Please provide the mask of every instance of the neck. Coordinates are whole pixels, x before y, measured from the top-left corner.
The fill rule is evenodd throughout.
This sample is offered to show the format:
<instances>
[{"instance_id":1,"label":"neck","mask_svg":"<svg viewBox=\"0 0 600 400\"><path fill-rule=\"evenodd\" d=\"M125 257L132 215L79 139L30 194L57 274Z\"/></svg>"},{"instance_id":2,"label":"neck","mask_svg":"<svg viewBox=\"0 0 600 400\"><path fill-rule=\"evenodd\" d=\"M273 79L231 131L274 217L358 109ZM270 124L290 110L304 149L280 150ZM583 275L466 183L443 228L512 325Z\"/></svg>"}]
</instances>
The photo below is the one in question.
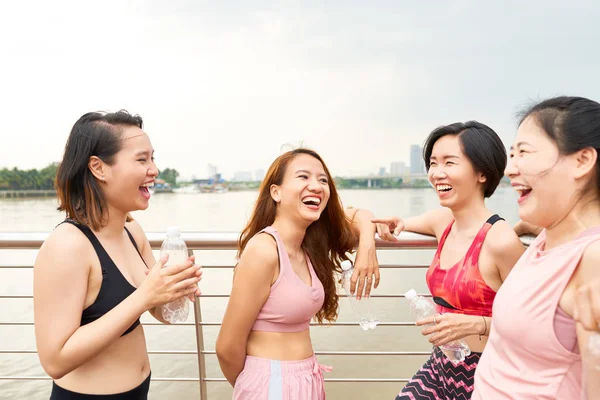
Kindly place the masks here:
<instances>
[{"instance_id":1,"label":"neck","mask_svg":"<svg viewBox=\"0 0 600 400\"><path fill-rule=\"evenodd\" d=\"M570 210L565 216L557 222L546 228L546 240L545 249L551 249L574 239L587 229L596 226L600 226L600 206L599 201L595 200L584 203L587 205L577 205Z\"/></svg>"},{"instance_id":2,"label":"neck","mask_svg":"<svg viewBox=\"0 0 600 400\"><path fill-rule=\"evenodd\" d=\"M100 232L102 236L109 237L119 236L123 234L123 228L125 225L127 217L127 213L125 213L114 208L109 206L107 214L107 224L102 228Z\"/></svg>"},{"instance_id":3,"label":"neck","mask_svg":"<svg viewBox=\"0 0 600 400\"><path fill-rule=\"evenodd\" d=\"M300 227L293 221L283 218L277 218L277 216L272 226L276 229L284 243L287 251L295 255L299 254L302 248L302 244L306 233L306 228Z\"/></svg>"},{"instance_id":4,"label":"neck","mask_svg":"<svg viewBox=\"0 0 600 400\"><path fill-rule=\"evenodd\" d=\"M486 220L490 217L491 213L486 207L483 198L474 200L463 206L452 209L452 213L455 220L454 225L456 232L468 232L475 229L479 230L485 220Z\"/></svg>"}]
</instances>

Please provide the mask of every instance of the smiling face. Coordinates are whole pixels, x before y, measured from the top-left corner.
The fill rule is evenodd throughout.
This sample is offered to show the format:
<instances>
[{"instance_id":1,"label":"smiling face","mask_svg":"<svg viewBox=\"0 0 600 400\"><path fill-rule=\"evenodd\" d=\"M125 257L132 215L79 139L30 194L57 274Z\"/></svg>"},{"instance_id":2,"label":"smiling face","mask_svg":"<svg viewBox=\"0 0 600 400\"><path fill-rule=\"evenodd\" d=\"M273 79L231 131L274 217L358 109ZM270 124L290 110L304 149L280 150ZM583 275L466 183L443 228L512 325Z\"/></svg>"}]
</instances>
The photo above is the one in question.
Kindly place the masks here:
<instances>
[{"instance_id":1,"label":"smiling face","mask_svg":"<svg viewBox=\"0 0 600 400\"><path fill-rule=\"evenodd\" d=\"M440 201L440 205L454 209L458 208L466 204L475 196L483 198L483 184L486 180L484 175L475 171L471 162L464 154L461 145L459 135L447 135L438 139L433 146L428 173L428 177L430 182L435 189Z\"/></svg>"},{"instance_id":2,"label":"smiling face","mask_svg":"<svg viewBox=\"0 0 600 400\"><path fill-rule=\"evenodd\" d=\"M522 220L537 226L545 228L551 226L569 213L576 201L576 197L581 185L574 177L574 164L577 154L566 156L560 155L558 147L548 136L532 116L528 116L519 127L515 142L511 148L509 161L505 174L510 180L513 187L519 194L519 215Z\"/></svg>"},{"instance_id":3,"label":"smiling face","mask_svg":"<svg viewBox=\"0 0 600 400\"><path fill-rule=\"evenodd\" d=\"M277 215L284 216L307 223L307 227L311 223L318 220L326 207L330 196L330 180L321 162L317 159L307 154L299 154L292 159L287 166L283 180L281 185L271 185L271 196L277 204Z\"/></svg>"},{"instance_id":4,"label":"smiling face","mask_svg":"<svg viewBox=\"0 0 600 400\"><path fill-rule=\"evenodd\" d=\"M108 204L113 207L125 213L137 210L145 210L149 204L150 194L148 188L153 185L158 172L153 156L154 151L149 138L139 127L123 127L123 132L121 137L122 147L114 157L114 161L111 165L103 164L102 169L105 181L101 185Z\"/></svg>"}]
</instances>

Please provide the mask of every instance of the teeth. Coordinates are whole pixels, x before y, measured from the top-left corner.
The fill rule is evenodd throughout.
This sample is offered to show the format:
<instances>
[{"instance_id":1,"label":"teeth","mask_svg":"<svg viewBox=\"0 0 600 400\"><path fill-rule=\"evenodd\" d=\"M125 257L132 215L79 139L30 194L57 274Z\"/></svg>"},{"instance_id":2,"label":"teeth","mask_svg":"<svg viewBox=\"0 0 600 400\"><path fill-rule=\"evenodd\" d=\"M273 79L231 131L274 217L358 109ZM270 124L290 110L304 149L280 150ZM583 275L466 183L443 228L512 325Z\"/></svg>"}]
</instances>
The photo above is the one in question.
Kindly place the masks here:
<instances>
[{"instance_id":1,"label":"teeth","mask_svg":"<svg viewBox=\"0 0 600 400\"><path fill-rule=\"evenodd\" d=\"M517 185L519 186L514 186L514 189L517 191L524 191L531 190L531 188L523 185Z\"/></svg>"},{"instance_id":2,"label":"teeth","mask_svg":"<svg viewBox=\"0 0 600 400\"><path fill-rule=\"evenodd\" d=\"M449 185L436 185L436 188L438 191L443 190L449 190L453 188Z\"/></svg>"},{"instance_id":3,"label":"teeth","mask_svg":"<svg viewBox=\"0 0 600 400\"><path fill-rule=\"evenodd\" d=\"M305 203L309 202L316 203L314 204L319 205L321 201L320 198L316 197L305 197L302 201Z\"/></svg>"},{"instance_id":4,"label":"teeth","mask_svg":"<svg viewBox=\"0 0 600 400\"><path fill-rule=\"evenodd\" d=\"M142 187L152 187L154 186L154 182L152 182L142 185Z\"/></svg>"}]
</instances>

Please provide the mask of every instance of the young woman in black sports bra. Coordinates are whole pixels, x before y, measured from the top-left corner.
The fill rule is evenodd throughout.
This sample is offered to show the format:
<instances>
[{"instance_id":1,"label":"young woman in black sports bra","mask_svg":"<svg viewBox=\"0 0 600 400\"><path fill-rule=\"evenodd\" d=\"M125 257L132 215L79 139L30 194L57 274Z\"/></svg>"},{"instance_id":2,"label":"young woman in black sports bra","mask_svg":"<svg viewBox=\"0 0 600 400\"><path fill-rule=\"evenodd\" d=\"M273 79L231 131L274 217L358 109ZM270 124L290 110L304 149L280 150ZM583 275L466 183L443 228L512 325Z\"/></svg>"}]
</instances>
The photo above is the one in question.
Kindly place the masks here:
<instances>
[{"instance_id":1,"label":"young woman in black sports bra","mask_svg":"<svg viewBox=\"0 0 600 400\"><path fill-rule=\"evenodd\" d=\"M139 321L140 315L147 311L163 322L160 316L160 306L181 297L199 295L200 267L196 266L192 256L184 264L162 268L166 260L155 261L148 241L139 224L128 217L131 211L147 209L150 195L147 188L159 173L154 163L152 144L142 129L142 118L121 111L116 113L89 113L82 116L74 125L66 145L64 156L57 173L56 186L60 210L66 212L67 219L56 228L41 247L34 268L34 311L37 348L42 367L54 379L50 400L73 399L147 399L150 382L150 368L144 333Z\"/></svg>"}]
</instances>

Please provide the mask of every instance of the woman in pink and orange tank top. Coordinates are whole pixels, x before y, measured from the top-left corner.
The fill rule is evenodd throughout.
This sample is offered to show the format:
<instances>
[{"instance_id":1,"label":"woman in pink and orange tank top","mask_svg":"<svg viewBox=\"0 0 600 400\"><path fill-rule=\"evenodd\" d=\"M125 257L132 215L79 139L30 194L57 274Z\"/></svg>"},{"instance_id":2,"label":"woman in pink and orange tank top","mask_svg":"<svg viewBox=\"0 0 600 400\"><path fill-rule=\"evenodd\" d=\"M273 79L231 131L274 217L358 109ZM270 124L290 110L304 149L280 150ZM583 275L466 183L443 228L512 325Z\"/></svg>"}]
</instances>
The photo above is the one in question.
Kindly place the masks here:
<instances>
[{"instance_id":1,"label":"woman in pink and orange tank top","mask_svg":"<svg viewBox=\"0 0 600 400\"><path fill-rule=\"evenodd\" d=\"M369 295L373 281L378 286L379 274L374 244L375 226L371 223L372 213L364 210L343 210L332 177L320 156L311 150L299 149L282 154L272 164L261 186L254 212L240 238L239 249L239 262L235 269L233 287L216 346L216 351L222 371L234 389L233 398L240 400L325 400L323 371L330 369L316 362L308 328L313 317L320 323L336 320L339 302L333 273L340 270L340 264L358 244L358 253L355 265L359 270L353 278L358 280L358 294Z\"/></svg>"},{"instance_id":2,"label":"woman in pink and orange tank top","mask_svg":"<svg viewBox=\"0 0 600 400\"><path fill-rule=\"evenodd\" d=\"M492 195L499 183L506 164L506 152L500 139L492 129L481 123L470 121L441 127L433 131L425 141L424 156L430 182L436 190L442 208L418 216L405 219L393 218L375 219L380 237L385 240L396 241L390 230L397 235L403 230L435 236L438 240L438 248L426 276L427 284L441 315L417 321L418 326L436 324L421 331L435 347L430 358L399 393L396 399L464 400L470 398L473 390L475 370L484 347L491 323L492 305L497 291L524 249L513 228L486 207L484 199ZM453 364L438 347L461 338L469 345L471 352L462 363Z\"/></svg>"},{"instance_id":3,"label":"woman in pink and orange tank top","mask_svg":"<svg viewBox=\"0 0 600 400\"><path fill-rule=\"evenodd\" d=\"M518 262L498 293L493 308L493 322L488 344L476 372L473 399L483 400L509 399L582 399L587 389L589 399L600 399L600 381L590 379L585 388L582 382L582 358L590 332L574 320L577 294L589 283L600 278L600 160L598 154L600 147L600 104L588 99L576 97L557 97L539 103L527 111L519 126L515 142L511 149L511 160L505 172L518 193L519 215L523 222L543 229ZM589 328L590 316L585 319Z\"/></svg>"}]
</instances>

